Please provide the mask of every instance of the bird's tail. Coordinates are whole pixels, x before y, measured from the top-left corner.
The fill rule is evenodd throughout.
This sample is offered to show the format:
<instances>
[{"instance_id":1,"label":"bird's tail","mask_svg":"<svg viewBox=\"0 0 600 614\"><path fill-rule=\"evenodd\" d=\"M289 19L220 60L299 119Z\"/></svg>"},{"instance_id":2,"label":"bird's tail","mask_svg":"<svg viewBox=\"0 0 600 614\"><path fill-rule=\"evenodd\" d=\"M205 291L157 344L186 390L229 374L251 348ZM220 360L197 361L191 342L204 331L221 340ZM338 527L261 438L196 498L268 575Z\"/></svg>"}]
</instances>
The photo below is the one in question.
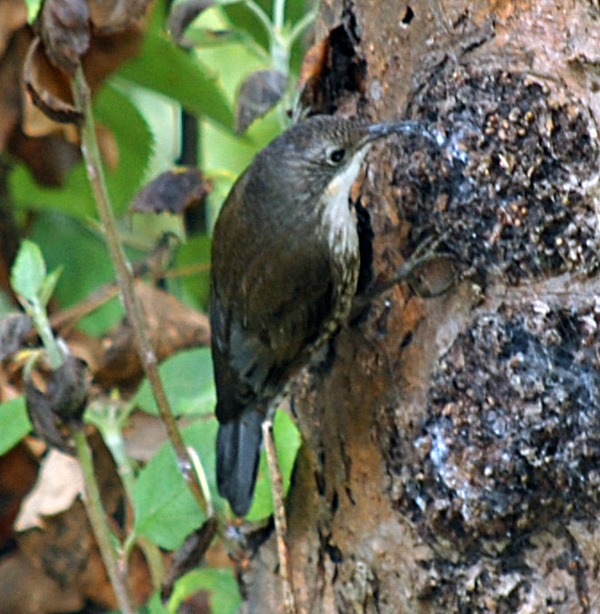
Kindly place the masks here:
<instances>
[{"instance_id":1,"label":"bird's tail","mask_svg":"<svg viewBox=\"0 0 600 614\"><path fill-rule=\"evenodd\" d=\"M264 419L263 415L254 410L247 410L240 419L220 424L217 439L217 466L216 470L218 490L221 495L228 499L232 509L237 516L243 516L248 512L252 499L258 468L262 438L261 426Z\"/></svg>"}]
</instances>

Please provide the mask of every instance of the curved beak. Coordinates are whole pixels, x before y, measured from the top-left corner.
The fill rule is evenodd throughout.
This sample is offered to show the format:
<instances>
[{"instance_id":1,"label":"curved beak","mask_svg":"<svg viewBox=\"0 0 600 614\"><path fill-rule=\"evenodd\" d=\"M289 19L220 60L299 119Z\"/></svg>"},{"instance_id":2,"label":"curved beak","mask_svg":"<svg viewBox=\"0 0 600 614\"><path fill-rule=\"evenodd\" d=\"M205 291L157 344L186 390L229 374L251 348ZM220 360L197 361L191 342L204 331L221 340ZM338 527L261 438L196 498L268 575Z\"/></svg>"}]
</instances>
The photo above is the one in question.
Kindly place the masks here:
<instances>
[{"instance_id":1,"label":"curved beak","mask_svg":"<svg viewBox=\"0 0 600 614\"><path fill-rule=\"evenodd\" d=\"M394 134L406 134L420 136L437 141L437 140L424 123L413 120L397 120L399 121L385 122L373 124L367 126L367 134L365 135L364 144L370 143L378 139Z\"/></svg>"}]
</instances>

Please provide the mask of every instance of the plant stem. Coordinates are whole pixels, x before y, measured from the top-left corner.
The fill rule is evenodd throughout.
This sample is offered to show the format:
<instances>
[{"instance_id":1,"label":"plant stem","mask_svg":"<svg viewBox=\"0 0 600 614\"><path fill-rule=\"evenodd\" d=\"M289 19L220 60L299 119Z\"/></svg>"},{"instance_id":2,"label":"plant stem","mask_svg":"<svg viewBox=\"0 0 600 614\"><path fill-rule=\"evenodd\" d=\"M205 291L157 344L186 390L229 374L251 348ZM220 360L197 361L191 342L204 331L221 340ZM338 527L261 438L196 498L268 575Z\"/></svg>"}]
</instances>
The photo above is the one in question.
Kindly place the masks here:
<instances>
[{"instance_id":1,"label":"plant stem","mask_svg":"<svg viewBox=\"0 0 600 614\"><path fill-rule=\"evenodd\" d=\"M284 25L285 15L285 8L286 0L275 0L273 8L273 23L275 28L278 33L281 33Z\"/></svg>"},{"instance_id":2,"label":"plant stem","mask_svg":"<svg viewBox=\"0 0 600 614\"><path fill-rule=\"evenodd\" d=\"M135 614L135 609L128 585L126 571L126 566L121 566L117 552L113 546L110 529L107 522L94 472L92 454L82 427L74 427L72 434L75 444L84 479L84 493L83 500L97 543L120 609L123 614Z\"/></svg>"},{"instance_id":3,"label":"plant stem","mask_svg":"<svg viewBox=\"0 0 600 614\"><path fill-rule=\"evenodd\" d=\"M123 424L129 412L123 410L123 408L109 401L101 420L93 417L89 420L100 430L103 439L110 451L115 462L124 490L128 508L134 509L134 497L135 477L133 468L125 449L125 443L122 432ZM141 548L150 571L153 587L159 589L164 573L160 552L156 545L135 532L135 520L132 527L128 527L129 533L121 549L123 559L127 561L132 550L136 544Z\"/></svg>"},{"instance_id":4,"label":"plant stem","mask_svg":"<svg viewBox=\"0 0 600 614\"><path fill-rule=\"evenodd\" d=\"M30 307L30 314L34 321L35 326L42 341L42 343L47 352L52 370L58 370L63 364L63 354L53 334L46 312L38 300Z\"/></svg>"},{"instance_id":5,"label":"plant stem","mask_svg":"<svg viewBox=\"0 0 600 614\"><path fill-rule=\"evenodd\" d=\"M287 543L287 521L283 491L283 483L273 431L273 419L270 415L262 424L263 437L271 481L271 492L273 499L274 516L276 538L283 592L283 602L285 614L298 614L294 588L290 553Z\"/></svg>"},{"instance_id":6,"label":"plant stem","mask_svg":"<svg viewBox=\"0 0 600 614\"><path fill-rule=\"evenodd\" d=\"M73 85L73 93L76 106L83 114L83 121L81 127L81 146L87 173L105 231L108 247L115 271L122 301L128 322L131 326L141 363L154 395L158 408L176 455L179 469L198 504L203 511L207 509L202 490L193 469L192 464L172 413L159 375L157 358L146 331L145 320L137 294L131 265L126 259L118 234L116 221L112 209L102 167L95 129L90 91L80 64L76 70Z\"/></svg>"}]
</instances>

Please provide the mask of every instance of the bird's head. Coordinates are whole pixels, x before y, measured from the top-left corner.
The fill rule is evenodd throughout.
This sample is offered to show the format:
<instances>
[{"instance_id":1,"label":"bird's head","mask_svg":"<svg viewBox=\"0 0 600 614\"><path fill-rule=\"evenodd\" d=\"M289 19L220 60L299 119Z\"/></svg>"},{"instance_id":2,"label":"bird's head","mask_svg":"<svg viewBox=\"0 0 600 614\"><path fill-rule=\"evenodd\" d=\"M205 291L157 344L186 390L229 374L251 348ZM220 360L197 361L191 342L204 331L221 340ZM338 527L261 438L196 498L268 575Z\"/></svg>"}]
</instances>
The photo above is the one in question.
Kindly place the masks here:
<instances>
[{"instance_id":1,"label":"bird's head","mask_svg":"<svg viewBox=\"0 0 600 614\"><path fill-rule=\"evenodd\" d=\"M373 143L379 139L395 133L405 133L429 135L423 125L413 121L397 121L370 124L362 120L352 119L330 116L315 116L294 125L275 139L261 151L255 160L256 168L263 178L287 193L297 195L304 195L309 201L327 190L348 193L357 176L364 157Z\"/></svg>"}]
</instances>

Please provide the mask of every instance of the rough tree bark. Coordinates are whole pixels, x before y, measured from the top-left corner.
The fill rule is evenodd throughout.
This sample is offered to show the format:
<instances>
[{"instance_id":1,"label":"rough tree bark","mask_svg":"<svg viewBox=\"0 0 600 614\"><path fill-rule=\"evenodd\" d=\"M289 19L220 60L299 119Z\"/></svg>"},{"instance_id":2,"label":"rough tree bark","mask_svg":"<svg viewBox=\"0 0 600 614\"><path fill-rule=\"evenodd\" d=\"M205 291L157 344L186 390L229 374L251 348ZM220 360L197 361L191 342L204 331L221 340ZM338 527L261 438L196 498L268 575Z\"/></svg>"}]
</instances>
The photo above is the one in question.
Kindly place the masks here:
<instances>
[{"instance_id":1,"label":"rough tree bark","mask_svg":"<svg viewBox=\"0 0 600 614\"><path fill-rule=\"evenodd\" d=\"M322 2L319 35L330 35L330 71L322 87L327 110L379 119L422 118L441 134L439 144L400 140L379 145L369 158L356 198L371 215L374 276L385 279L425 236L444 236L442 247L453 263L457 283L442 296L425 300L403 285L374 301L366 314L336 338L328 360L306 371L294 394L294 404L305 437L288 502L291 552L300 611L307 613L579 613L600 611L600 539L598 519L600 500L600 305L598 301L598 134L600 71L600 12L593 0L474 1L328 0ZM261 545L243 576L247 613L281 612L273 538ZM369 249L365 250L364 271L369 272ZM434 266L423 273L426 278L437 275Z\"/></svg>"}]
</instances>

